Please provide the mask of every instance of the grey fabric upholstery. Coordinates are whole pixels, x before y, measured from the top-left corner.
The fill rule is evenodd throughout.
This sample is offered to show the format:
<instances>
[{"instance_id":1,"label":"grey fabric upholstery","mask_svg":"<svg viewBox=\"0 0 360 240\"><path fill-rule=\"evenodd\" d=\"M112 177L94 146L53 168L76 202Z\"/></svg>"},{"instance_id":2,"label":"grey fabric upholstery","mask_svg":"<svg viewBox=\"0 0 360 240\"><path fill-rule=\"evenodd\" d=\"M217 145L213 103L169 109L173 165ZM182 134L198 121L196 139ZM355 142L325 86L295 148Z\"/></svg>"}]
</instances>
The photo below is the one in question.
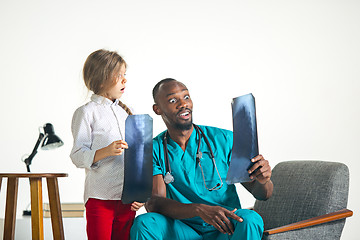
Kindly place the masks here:
<instances>
[{"instance_id":1,"label":"grey fabric upholstery","mask_svg":"<svg viewBox=\"0 0 360 240\"><path fill-rule=\"evenodd\" d=\"M290 161L278 163L274 168L272 175L272 180L274 184L274 189L272 197L266 201L255 201L254 210L260 214L263 218L266 230L318 216L343 209L347 207L349 183L349 171L345 164L335 162L315 161ZM263 239L339 239L346 220L339 220L333 222L303 229L295 230L263 237Z\"/></svg>"}]
</instances>

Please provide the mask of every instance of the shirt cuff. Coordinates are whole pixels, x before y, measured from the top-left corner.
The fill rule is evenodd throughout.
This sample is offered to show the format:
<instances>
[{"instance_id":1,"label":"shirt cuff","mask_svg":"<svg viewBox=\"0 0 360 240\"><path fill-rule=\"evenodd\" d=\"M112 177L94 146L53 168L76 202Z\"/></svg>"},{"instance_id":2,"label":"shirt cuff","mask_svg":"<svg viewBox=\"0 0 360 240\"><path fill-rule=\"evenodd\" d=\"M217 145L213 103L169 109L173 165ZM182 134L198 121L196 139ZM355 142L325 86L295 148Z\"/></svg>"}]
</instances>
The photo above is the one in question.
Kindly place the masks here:
<instances>
[{"instance_id":1,"label":"shirt cuff","mask_svg":"<svg viewBox=\"0 0 360 240\"><path fill-rule=\"evenodd\" d=\"M93 164L95 154L96 152L96 150L91 150L84 153L86 155L85 159L86 159L84 163L85 167L91 170L93 169L97 169L100 165L98 162L94 163Z\"/></svg>"},{"instance_id":2,"label":"shirt cuff","mask_svg":"<svg viewBox=\"0 0 360 240\"><path fill-rule=\"evenodd\" d=\"M157 175L161 175L160 174L164 176L164 173L160 170L162 169L159 169L153 168L153 176Z\"/></svg>"}]
</instances>

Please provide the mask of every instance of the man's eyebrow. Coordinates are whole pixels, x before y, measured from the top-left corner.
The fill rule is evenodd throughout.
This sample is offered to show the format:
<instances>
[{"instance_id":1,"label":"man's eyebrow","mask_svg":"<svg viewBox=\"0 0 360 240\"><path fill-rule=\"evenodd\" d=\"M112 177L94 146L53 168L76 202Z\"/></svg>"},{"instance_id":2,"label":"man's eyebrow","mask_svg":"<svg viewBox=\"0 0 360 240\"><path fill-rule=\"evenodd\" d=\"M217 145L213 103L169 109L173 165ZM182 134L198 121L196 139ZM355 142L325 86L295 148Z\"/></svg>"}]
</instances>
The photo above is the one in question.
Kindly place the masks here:
<instances>
[{"instance_id":1,"label":"man's eyebrow","mask_svg":"<svg viewBox=\"0 0 360 240\"><path fill-rule=\"evenodd\" d=\"M172 95L175 95L175 93L170 93L165 96L168 97ZM187 91L189 90L186 88L182 90L182 92Z\"/></svg>"}]
</instances>

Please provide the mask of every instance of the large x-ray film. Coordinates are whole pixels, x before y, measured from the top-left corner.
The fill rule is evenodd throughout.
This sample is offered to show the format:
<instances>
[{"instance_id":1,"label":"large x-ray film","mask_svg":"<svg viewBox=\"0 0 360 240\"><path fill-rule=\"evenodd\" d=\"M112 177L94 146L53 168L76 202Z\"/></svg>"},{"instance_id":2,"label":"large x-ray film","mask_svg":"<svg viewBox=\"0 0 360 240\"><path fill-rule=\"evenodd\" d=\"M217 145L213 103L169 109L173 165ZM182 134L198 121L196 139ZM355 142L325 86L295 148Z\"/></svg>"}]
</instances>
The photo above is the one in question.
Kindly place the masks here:
<instances>
[{"instance_id":1,"label":"large x-ray film","mask_svg":"<svg viewBox=\"0 0 360 240\"><path fill-rule=\"evenodd\" d=\"M256 120L255 99L251 93L233 99L232 103L233 121L233 142L232 155L230 164L226 180L227 184L232 184L240 182L246 182L251 181L249 175L248 170L252 165L251 159L258 155L258 150L257 129Z\"/></svg>"},{"instance_id":2,"label":"large x-ray film","mask_svg":"<svg viewBox=\"0 0 360 240\"><path fill-rule=\"evenodd\" d=\"M125 150L124 179L124 184L122 196L122 202L125 204L131 203L135 201L140 202L146 202L151 197L152 189L152 180L153 174L152 155L153 143L152 145L153 131L153 122L151 117L147 114L140 115L129 115L126 120L125 125L125 140L128 145L128 149Z\"/></svg>"}]
</instances>

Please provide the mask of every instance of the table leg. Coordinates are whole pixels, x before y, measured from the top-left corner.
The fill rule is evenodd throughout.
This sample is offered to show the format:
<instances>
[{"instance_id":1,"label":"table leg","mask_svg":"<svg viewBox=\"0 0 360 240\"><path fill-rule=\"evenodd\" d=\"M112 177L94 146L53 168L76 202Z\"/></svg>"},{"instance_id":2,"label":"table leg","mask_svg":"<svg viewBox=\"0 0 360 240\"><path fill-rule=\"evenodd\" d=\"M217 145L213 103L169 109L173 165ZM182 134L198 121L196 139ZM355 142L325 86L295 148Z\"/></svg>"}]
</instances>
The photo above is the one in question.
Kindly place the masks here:
<instances>
[{"instance_id":1,"label":"table leg","mask_svg":"<svg viewBox=\"0 0 360 240\"><path fill-rule=\"evenodd\" d=\"M43 225L43 210L42 189L42 179L41 177L39 178L30 178L31 200L31 211L32 233L32 239L41 240L45 239L44 238Z\"/></svg>"},{"instance_id":2,"label":"table leg","mask_svg":"<svg viewBox=\"0 0 360 240\"><path fill-rule=\"evenodd\" d=\"M13 240L15 235L16 210L17 204L18 184L18 179L19 178L15 177L8 178L7 189L6 206L5 213L5 217L4 230L3 239L6 239Z\"/></svg>"},{"instance_id":3,"label":"table leg","mask_svg":"<svg viewBox=\"0 0 360 240\"><path fill-rule=\"evenodd\" d=\"M47 180L48 193L50 206L51 215L51 219L53 232L53 239L56 240L63 240L65 239L64 234L62 217L60 201L59 195L59 191L57 178L52 177L48 177Z\"/></svg>"}]
</instances>

